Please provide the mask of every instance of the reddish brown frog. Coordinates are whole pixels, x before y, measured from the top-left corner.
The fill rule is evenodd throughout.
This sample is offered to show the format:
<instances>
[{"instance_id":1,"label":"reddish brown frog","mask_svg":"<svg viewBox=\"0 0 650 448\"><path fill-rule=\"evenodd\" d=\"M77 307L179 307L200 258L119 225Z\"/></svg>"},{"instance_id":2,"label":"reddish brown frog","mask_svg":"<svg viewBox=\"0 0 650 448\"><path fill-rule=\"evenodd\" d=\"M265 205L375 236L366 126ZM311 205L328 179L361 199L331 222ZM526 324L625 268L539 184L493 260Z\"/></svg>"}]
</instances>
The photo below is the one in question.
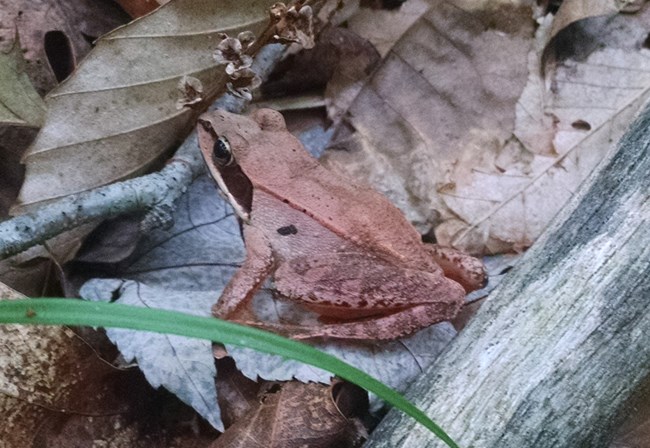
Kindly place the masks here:
<instances>
[{"instance_id":1,"label":"reddish brown frog","mask_svg":"<svg viewBox=\"0 0 650 448\"><path fill-rule=\"evenodd\" d=\"M484 267L479 260L454 250L422 243L420 236L398 209L377 191L357 183L320 165L287 130L281 113L263 108L249 117L218 111L201 115L198 128L200 148L210 172L241 219L246 249L246 260L227 285L213 311L215 316L273 330L295 338L394 339L407 335L437 322L453 318L461 308L466 292L482 287L485 280ZM275 289L282 295L335 322L316 326L291 326L254 321L249 310L250 299L269 275L273 275Z\"/></svg>"}]
</instances>

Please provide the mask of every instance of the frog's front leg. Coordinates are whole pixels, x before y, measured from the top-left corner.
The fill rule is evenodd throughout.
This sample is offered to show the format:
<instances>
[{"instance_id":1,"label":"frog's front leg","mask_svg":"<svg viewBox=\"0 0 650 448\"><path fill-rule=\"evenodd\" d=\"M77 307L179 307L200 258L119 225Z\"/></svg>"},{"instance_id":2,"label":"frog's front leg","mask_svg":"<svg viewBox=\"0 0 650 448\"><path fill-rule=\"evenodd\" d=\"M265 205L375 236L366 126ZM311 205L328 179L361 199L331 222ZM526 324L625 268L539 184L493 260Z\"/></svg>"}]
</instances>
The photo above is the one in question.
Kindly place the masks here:
<instances>
[{"instance_id":1,"label":"frog's front leg","mask_svg":"<svg viewBox=\"0 0 650 448\"><path fill-rule=\"evenodd\" d=\"M246 256L242 265L229 281L216 304L212 308L212 314L216 317L224 319L245 319L251 316L248 304L263 282L271 273L273 266L273 259L272 250L262 231L254 226L244 225L243 233L246 249Z\"/></svg>"}]
</instances>

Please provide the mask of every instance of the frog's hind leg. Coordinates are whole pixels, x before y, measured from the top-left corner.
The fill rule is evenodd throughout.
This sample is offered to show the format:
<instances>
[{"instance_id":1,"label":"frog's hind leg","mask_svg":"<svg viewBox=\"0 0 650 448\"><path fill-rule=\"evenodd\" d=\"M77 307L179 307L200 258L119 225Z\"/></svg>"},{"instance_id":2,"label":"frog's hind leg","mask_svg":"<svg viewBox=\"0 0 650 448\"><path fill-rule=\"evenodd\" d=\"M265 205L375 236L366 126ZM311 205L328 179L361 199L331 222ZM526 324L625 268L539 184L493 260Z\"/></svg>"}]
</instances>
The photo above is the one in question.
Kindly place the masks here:
<instances>
[{"instance_id":1,"label":"frog's hind leg","mask_svg":"<svg viewBox=\"0 0 650 448\"><path fill-rule=\"evenodd\" d=\"M315 339L375 340L392 340L408 336L435 323L445 320L444 316L455 315L460 309L462 302L452 302L444 303L437 303L417 305L388 315L341 323L305 326L267 323L256 321L236 321L239 323L274 332L296 340Z\"/></svg>"},{"instance_id":2,"label":"frog's hind leg","mask_svg":"<svg viewBox=\"0 0 650 448\"><path fill-rule=\"evenodd\" d=\"M465 253L455 249L434 244L425 244L424 246L438 265L443 269L445 276L461 284L467 293L483 288L487 282L487 273L485 267L480 259L471 256Z\"/></svg>"},{"instance_id":3,"label":"frog's hind leg","mask_svg":"<svg viewBox=\"0 0 650 448\"><path fill-rule=\"evenodd\" d=\"M265 324L256 326L280 332L297 339L324 338L367 340L384 340L397 339L438 322L452 318L458 313L464 301L465 292L460 284L444 277L440 271L432 272L400 267L363 252L351 251L295 257L288 262L281 263L275 273L275 286L278 292L287 298L325 318L334 319L336 323L326 323L308 326L303 323L293 324Z\"/></svg>"}]
</instances>

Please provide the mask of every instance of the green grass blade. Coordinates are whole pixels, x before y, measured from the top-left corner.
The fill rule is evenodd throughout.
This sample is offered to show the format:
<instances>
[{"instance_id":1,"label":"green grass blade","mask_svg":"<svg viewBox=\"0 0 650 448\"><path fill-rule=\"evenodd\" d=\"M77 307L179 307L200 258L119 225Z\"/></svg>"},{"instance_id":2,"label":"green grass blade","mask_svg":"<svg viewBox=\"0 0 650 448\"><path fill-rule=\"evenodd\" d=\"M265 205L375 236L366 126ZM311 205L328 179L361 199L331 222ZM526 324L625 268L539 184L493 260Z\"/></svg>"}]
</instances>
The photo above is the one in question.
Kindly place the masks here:
<instances>
[{"instance_id":1,"label":"green grass blade","mask_svg":"<svg viewBox=\"0 0 650 448\"><path fill-rule=\"evenodd\" d=\"M110 303L90 302L73 299L27 299L23 300L0 300L0 323L34 324L41 325L71 325L124 328L194 337L232 345L242 346L296 360L326 370L375 394L393 406L401 410L423 425L443 441L451 448L458 448L457 444L437 425L403 396L371 376L333 356L320 351L306 344L295 341L261 330L214 318L194 316L177 312Z\"/></svg>"}]
</instances>

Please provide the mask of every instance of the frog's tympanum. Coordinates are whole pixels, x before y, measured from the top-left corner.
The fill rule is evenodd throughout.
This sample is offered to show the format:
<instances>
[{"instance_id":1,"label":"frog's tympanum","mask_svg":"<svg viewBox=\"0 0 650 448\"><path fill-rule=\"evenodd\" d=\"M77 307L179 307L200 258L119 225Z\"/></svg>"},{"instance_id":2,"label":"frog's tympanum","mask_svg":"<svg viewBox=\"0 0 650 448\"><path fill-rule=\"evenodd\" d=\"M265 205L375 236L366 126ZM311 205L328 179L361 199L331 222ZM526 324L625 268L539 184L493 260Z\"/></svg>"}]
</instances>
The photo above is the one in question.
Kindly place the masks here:
<instances>
[{"instance_id":1,"label":"frog's tympanum","mask_svg":"<svg viewBox=\"0 0 650 448\"><path fill-rule=\"evenodd\" d=\"M200 146L210 172L241 219L246 251L246 260L227 285L213 310L215 316L272 330L297 339L330 338L373 340L399 338L437 322L453 318L461 308L466 292L480 288L485 282L485 272L481 261L457 251L423 243L419 234L396 207L378 192L325 168L304 149L300 142L287 131L283 117L277 111L262 109L248 117L220 111L210 112L200 117L198 129ZM250 299L269 275L273 278L275 290L282 296L294 301L326 318L328 323L318 326L285 325L265 323L253 318L250 309Z\"/></svg>"}]
</instances>

